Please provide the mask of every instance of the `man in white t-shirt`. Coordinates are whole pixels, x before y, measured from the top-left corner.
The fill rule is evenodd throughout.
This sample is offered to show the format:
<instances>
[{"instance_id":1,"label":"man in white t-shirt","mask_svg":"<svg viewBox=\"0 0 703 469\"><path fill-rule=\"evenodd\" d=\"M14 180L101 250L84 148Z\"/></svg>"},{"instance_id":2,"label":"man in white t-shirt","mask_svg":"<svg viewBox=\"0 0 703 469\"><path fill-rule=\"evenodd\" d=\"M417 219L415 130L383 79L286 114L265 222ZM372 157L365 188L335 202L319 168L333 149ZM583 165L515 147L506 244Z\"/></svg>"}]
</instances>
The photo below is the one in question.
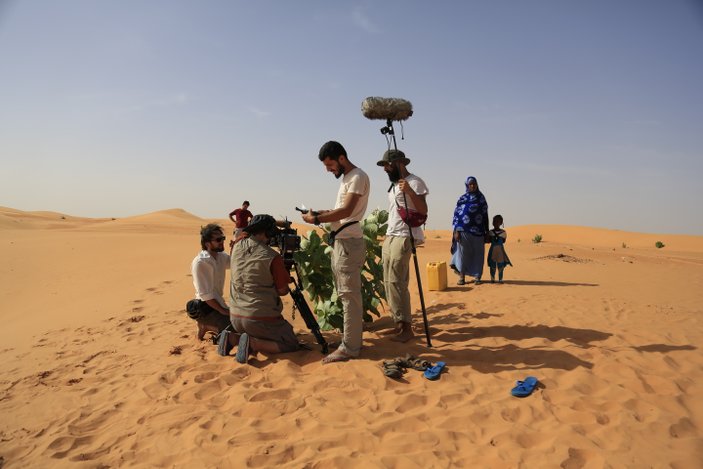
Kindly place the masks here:
<instances>
[{"instance_id":1,"label":"man in white t-shirt","mask_svg":"<svg viewBox=\"0 0 703 469\"><path fill-rule=\"evenodd\" d=\"M425 220L428 212L426 197L429 192L425 182L414 174L409 173L406 167L410 162L403 152L398 150L387 150L377 165L383 167L392 184L389 190L389 213L388 226L382 250L382 257L386 298L395 324L394 328L383 334L392 336L391 341L406 342L413 338L409 285L409 263L412 251L411 230L415 245L424 244L424 233L420 226L409 227ZM405 220L400 215L402 209Z\"/></svg>"},{"instance_id":2,"label":"man in white t-shirt","mask_svg":"<svg viewBox=\"0 0 703 469\"><path fill-rule=\"evenodd\" d=\"M344 329L342 341L338 349L324 358L321 362L326 363L345 361L359 356L362 343L363 304L361 290L361 270L365 261L365 242L363 238L363 232L359 223L363 218L367 207L370 189L370 182L367 174L350 162L345 149L339 142L329 141L322 146L318 156L328 172L332 172L338 180L342 177L334 209L328 210L310 211L302 216L305 222L317 225L321 223L330 223L335 235L331 263L335 286L344 308Z\"/></svg>"},{"instance_id":3,"label":"man in white t-shirt","mask_svg":"<svg viewBox=\"0 0 703 469\"><path fill-rule=\"evenodd\" d=\"M199 316L196 320L198 325L198 339L203 340L205 332L211 332L218 334L230 324L229 310L223 296L223 290L226 271L230 265L230 256L224 252L224 242L226 238L221 227L216 224L209 224L201 228L201 250L192 261L191 269L193 282L195 290L195 298L200 301Z\"/></svg>"}]
</instances>

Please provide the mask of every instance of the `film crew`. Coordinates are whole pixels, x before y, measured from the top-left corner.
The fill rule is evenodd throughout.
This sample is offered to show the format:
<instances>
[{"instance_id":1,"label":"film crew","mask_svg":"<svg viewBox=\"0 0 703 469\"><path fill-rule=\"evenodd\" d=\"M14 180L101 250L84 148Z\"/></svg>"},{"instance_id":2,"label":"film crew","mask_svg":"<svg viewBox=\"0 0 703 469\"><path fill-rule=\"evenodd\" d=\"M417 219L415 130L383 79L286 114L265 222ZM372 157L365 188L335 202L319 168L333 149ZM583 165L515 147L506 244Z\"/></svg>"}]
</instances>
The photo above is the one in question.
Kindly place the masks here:
<instances>
[{"instance_id":1,"label":"film crew","mask_svg":"<svg viewBox=\"0 0 703 469\"><path fill-rule=\"evenodd\" d=\"M216 224L209 224L201 228L200 234L202 251L193 259L191 269L193 282L195 289L195 299L188 302L187 309L189 317L196 320L198 328L197 338L202 341L207 332L218 334L230 324L229 311L223 296L223 290L226 270L230 265L230 257L224 250L225 236L222 227Z\"/></svg>"},{"instance_id":2,"label":"film crew","mask_svg":"<svg viewBox=\"0 0 703 469\"><path fill-rule=\"evenodd\" d=\"M277 234L277 222L272 216L258 213L244 229L245 236L235 242L231 259L230 304L230 319L235 331L242 335L227 342L231 348L238 341L236 360L240 363L246 363L250 353L261 352L271 354L295 351L301 348L292 327L282 316L283 304L280 297L289 294L290 274L284 263L284 257L268 245ZM225 347L225 355L230 351Z\"/></svg>"},{"instance_id":3,"label":"film crew","mask_svg":"<svg viewBox=\"0 0 703 469\"><path fill-rule=\"evenodd\" d=\"M345 361L359 356L362 344L363 308L361 289L361 270L365 260L365 243L359 221L363 219L367 207L370 189L369 176L350 161L344 147L336 141L328 141L321 148L318 156L328 172L332 172L341 182L338 192L334 209L317 211L311 210L301 216L305 222L314 224L331 223L330 243L333 247L331 262L335 287L343 305L344 313L344 328L342 342L337 350L323 358L322 363Z\"/></svg>"},{"instance_id":4,"label":"film crew","mask_svg":"<svg viewBox=\"0 0 703 469\"><path fill-rule=\"evenodd\" d=\"M382 166L392 184L388 192L389 206L388 227L382 249L382 260L386 298L395 324L394 328L384 332L383 335L391 335L391 341L406 342L413 338L409 284L410 259L412 252L412 242L419 245L424 243L424 234L420 226L426 221L428 210L426 198L429 191L424 181L408 171L406 167L410 162L402 151L392 149L385 152L381 160L377 162L377 166Z\"/></svg>"}]
</instances>

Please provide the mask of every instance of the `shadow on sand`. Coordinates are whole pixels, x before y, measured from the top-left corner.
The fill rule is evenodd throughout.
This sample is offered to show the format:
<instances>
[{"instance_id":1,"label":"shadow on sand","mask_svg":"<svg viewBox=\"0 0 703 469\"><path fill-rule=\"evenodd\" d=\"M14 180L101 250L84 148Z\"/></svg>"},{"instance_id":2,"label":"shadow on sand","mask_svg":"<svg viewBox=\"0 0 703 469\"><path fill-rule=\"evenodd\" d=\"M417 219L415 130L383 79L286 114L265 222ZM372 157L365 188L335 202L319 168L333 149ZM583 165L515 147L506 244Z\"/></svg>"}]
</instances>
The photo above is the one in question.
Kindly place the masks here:
<instances>
[{"instance_id":1,"label":"shadow on sand","mask_svg":"<svg viewBox=\"0 0 703 469\"><path fill-rule=\"evenodd\" d=\"M543 338L553 342L564 340L583 348L592 347L591 342L607 340L613 334L589 329L578 329L564 326L526 325L499 326L472 327L468 326L459 327L444 331L439 331L436 335L437 339L449 343L464 342L474 339L490 337L500 337L515 341L536 338Z\"/></svg>"},{"instance_id":2,"label":"shadow on sand","mask_svg":"<svg viewBox=\"0 0 703 469\"><path fill-rule=\"evenodd\" d=\"M640 346L633 347L633 349L641 352L652 352L665 353L673 351L689 351L696 350L697 347L690 345L678 345L656 344L652 344L648 345Z\"/></svg>"},{"instance_id":3,"label":"shadow on sand","mask_svg":"<svg viewBox=\"0 0 703 469\"><path fill-rule=\"evenodd\" d=\"M571 286L581 286L594 287L599 286L599 284L585 283L573 283L569 282L549 281L518 280L504 280L505 284L525 286L565 286L563 287Z\"/></svg>"}]
</instances>

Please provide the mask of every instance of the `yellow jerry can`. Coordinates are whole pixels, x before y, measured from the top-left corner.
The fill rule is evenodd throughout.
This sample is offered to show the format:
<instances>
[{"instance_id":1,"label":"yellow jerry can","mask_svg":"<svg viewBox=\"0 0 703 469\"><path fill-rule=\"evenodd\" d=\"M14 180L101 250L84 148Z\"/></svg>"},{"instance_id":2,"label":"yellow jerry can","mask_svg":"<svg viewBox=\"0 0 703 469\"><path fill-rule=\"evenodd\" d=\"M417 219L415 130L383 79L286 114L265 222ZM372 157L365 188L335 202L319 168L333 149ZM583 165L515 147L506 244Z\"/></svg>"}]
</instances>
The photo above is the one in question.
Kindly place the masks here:
<instances>
[{"instance_id":1,"label":"yellow jerry can","mask_svg":"<svg viewBox=\"0 0 703 469\"><path fill-rule=\"evenodd\" d=\"M447 287L447 267L446 262L429 262L427 265L428 289L436 291L444 291Z\"/></svg>"}]
</instances>

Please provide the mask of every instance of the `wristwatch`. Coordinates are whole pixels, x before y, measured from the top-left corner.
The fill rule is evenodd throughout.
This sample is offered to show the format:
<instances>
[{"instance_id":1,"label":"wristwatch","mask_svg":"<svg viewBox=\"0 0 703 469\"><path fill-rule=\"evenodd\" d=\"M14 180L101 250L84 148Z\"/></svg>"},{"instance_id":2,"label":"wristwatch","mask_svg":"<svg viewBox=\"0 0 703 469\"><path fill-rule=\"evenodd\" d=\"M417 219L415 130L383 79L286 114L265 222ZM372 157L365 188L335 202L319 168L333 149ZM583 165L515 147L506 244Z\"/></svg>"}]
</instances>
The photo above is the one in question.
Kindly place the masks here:
<instances>
[{"instance_id":1,"label":"wristwatch","mask_svg":"<svg viewBox=\"0 0 703 469\"><path fill-rule=\"evenodd\" d=\"M313 221L315 226L316 225L320 225L320 221L319 220L318 215L315 215Z\"/></svg>"}]
</instances>

